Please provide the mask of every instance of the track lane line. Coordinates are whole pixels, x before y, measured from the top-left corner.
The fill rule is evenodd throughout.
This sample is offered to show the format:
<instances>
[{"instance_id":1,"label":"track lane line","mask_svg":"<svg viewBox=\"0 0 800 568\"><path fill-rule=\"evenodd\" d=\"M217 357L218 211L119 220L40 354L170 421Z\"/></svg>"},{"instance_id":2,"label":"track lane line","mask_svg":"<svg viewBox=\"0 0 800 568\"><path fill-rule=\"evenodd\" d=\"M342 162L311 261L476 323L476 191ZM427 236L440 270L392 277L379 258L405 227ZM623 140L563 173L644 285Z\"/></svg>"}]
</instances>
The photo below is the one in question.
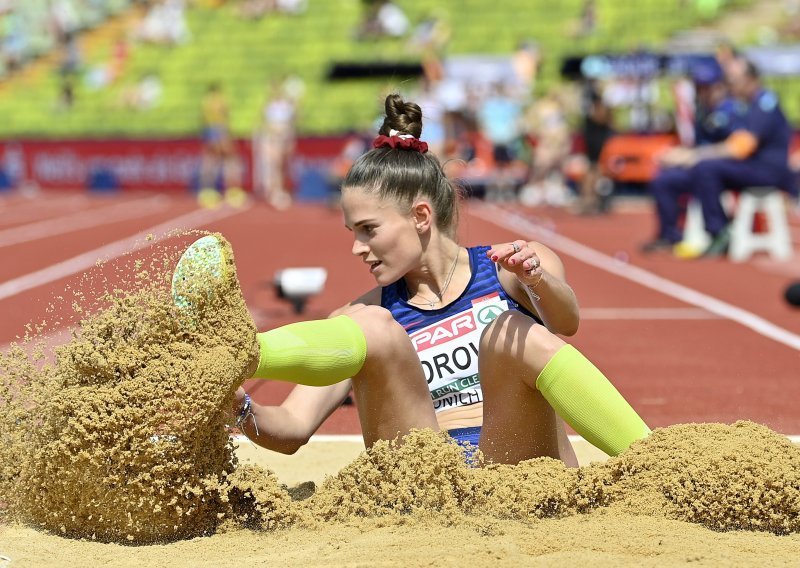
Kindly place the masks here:
<instances>
[{"instance_id":1,"label":"track lane line","mask_svg":"<svg viewBox=\"0 0 800 568\"><path fill-rule=\"evenodd\" d=\"M709 320L720 319L719 316L704 309L690 308L580 308L581 320Z\"/></svg>"},{"instance_id":2,"label":"track lane line","mask_svg":"<svg viewBox=\"0 0 800 568\"><path fill-rule=\"evenodd\" d=\"M56 215L65 209L71 211L82 210L89 201L89 197L82 194L61 196L41 195L22 202L7 204L0 202L0 227L5 227L23 222L37 221L51 217L54 210Z\"/></svg>"},{"instance_id":3,"label":"track lane line","mask_svg":"<svg viewBox=\"0 0 800 568\"><path fill-rule=\"evenodd\" d=\"M163 195L158 195L124 203L115 203L109 206L95 209L84 210L58 217L54 217L31 223L0 230L0 248L28 242L81 230L132 219L150 214L157 208L171 202L169 198Z\"/></svg>"},{"instance_id":4,"label":"track lane line","mask_svg":"<svg viewBox=\"0 0 800 568\"><path fill-rule=\"evenodd\" d=\"M613 275L621 277L685 303L693 305L748 328L757 333L796 350L800 350L800 336L789 331L753 313L657 275L644 269L628 264L564 236L542 228L525 217L492 204L474 204L467 210L474 216L501 228L517 230L532 240L537 240L560 252Z\"/></svg>"},{"instance_id":5,"label":"track lane line","mask_svg":"<svg viewBox=\"0 0 800 568\"><path fill-rule=\"evenodd\" d=\"M5 282L0 285L0 301L9 298L34 288L50 283L92 267L99 260L107 261L125 254L151 246L152 242L145 240L148 235L161 235L177 229L192 229L247 211L251 206L238 209L223 208L212 210L201 209L192 211L176 218L141 231L131 236L113 242L42 269Z\"/></svg>"}]
</instances>

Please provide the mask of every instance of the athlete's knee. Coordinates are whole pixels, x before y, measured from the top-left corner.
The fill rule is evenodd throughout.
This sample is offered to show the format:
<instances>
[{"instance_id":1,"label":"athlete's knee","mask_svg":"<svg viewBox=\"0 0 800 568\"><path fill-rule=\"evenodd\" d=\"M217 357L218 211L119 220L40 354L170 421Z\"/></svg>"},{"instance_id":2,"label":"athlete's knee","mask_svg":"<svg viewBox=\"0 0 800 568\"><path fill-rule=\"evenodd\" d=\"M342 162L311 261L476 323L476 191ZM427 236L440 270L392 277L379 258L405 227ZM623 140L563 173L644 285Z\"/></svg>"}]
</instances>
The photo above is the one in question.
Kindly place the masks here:
<instances>
[{"instance_id":1,"label":"athlete's knee","mask_svg":"<svg viewBox=\"0 0 800 568\"><path fill-rule=\"evenodd\" d=\"M389 311L383 307L370 305L371 306L351 306L338 311L335 315L343 315L352 319L359 327L364 335L367 345L367 357L372 359L389 355L395 351L400 342L409 343L408 336L400 324L396 322Z\"/></svg>"},{"instance_id":2,"label":"athlete's knee","mask_svg":"<svg viewBox=\"0 0 800 568\"><path fill-rule=\"evenodd\" d=\"M509 310L500 315L487 326L482 333L480 341L480 348L481 357L511 357L521 359L529 359L531 354L536 354L536 359L542 359L549 360L565 343L564 341L530 317L516 310Z\"/></svg>"}]
</instances>

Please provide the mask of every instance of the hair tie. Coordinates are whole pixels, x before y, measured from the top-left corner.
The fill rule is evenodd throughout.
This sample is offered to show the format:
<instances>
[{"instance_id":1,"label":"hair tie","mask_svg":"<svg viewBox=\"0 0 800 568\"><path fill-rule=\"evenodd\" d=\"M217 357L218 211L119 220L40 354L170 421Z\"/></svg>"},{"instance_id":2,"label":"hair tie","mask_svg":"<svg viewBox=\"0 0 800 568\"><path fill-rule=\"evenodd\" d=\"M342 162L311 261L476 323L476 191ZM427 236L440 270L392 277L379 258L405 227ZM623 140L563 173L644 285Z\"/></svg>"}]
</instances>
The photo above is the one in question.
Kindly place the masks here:
<instances>
[{"instance_id":1,"label":"hair tie","mask_svg":"<svg viewBox=\"0 0 800 568\"><path fill-rule=\"evenodd\" d=\"M372 144L373 148L389 147L393 149L413 150L423 154L428 151L428 144L409 134L400 134L397 130L391 129L389 132L389 136L379 135L375 138Z\"/></svg>"}]
</instances>

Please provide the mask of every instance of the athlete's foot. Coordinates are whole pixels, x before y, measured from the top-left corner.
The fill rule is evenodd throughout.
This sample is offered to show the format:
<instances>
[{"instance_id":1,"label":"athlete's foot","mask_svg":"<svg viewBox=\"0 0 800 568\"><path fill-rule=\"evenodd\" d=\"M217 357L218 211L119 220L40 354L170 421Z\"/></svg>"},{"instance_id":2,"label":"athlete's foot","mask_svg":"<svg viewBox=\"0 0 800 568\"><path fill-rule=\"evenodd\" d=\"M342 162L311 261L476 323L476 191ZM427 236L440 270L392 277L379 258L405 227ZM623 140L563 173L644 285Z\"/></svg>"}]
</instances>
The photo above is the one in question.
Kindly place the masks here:
<instances>
[{"instance_id":1,"label":"athlete's foot","mask_svg":"<svg viewBox=\"0 0 800 568\"><path fill-rule=\"evenodd\" d=\"M225 248L219 238L213 235L207 235L198 239L189 246L179 260L173 273L171 290L174 304L182 310L196 311L213 298L227 276L227 262Z\"/></svg>"}]
</instances>

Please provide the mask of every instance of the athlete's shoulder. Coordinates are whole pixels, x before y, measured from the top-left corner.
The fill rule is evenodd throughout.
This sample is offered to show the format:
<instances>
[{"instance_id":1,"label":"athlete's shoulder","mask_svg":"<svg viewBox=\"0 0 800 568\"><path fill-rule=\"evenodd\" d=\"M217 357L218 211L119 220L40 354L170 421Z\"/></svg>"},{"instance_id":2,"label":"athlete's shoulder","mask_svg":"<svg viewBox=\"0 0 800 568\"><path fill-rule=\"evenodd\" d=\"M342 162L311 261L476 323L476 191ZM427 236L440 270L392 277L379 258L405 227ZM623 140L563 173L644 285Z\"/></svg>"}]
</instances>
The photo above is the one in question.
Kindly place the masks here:
<instances>
[{"instance_id":1,"label":"athlete's shoulder","mask_svg":"<svg viewBox=\"0 0 800 568\"><path fill-rule=\"evenodd\" d=\"M376 287L372 289L353 300L338 310L339 311L348 307L356 305L381 305L381 299L382 287Z\"/></svg>"}]
</instances>

